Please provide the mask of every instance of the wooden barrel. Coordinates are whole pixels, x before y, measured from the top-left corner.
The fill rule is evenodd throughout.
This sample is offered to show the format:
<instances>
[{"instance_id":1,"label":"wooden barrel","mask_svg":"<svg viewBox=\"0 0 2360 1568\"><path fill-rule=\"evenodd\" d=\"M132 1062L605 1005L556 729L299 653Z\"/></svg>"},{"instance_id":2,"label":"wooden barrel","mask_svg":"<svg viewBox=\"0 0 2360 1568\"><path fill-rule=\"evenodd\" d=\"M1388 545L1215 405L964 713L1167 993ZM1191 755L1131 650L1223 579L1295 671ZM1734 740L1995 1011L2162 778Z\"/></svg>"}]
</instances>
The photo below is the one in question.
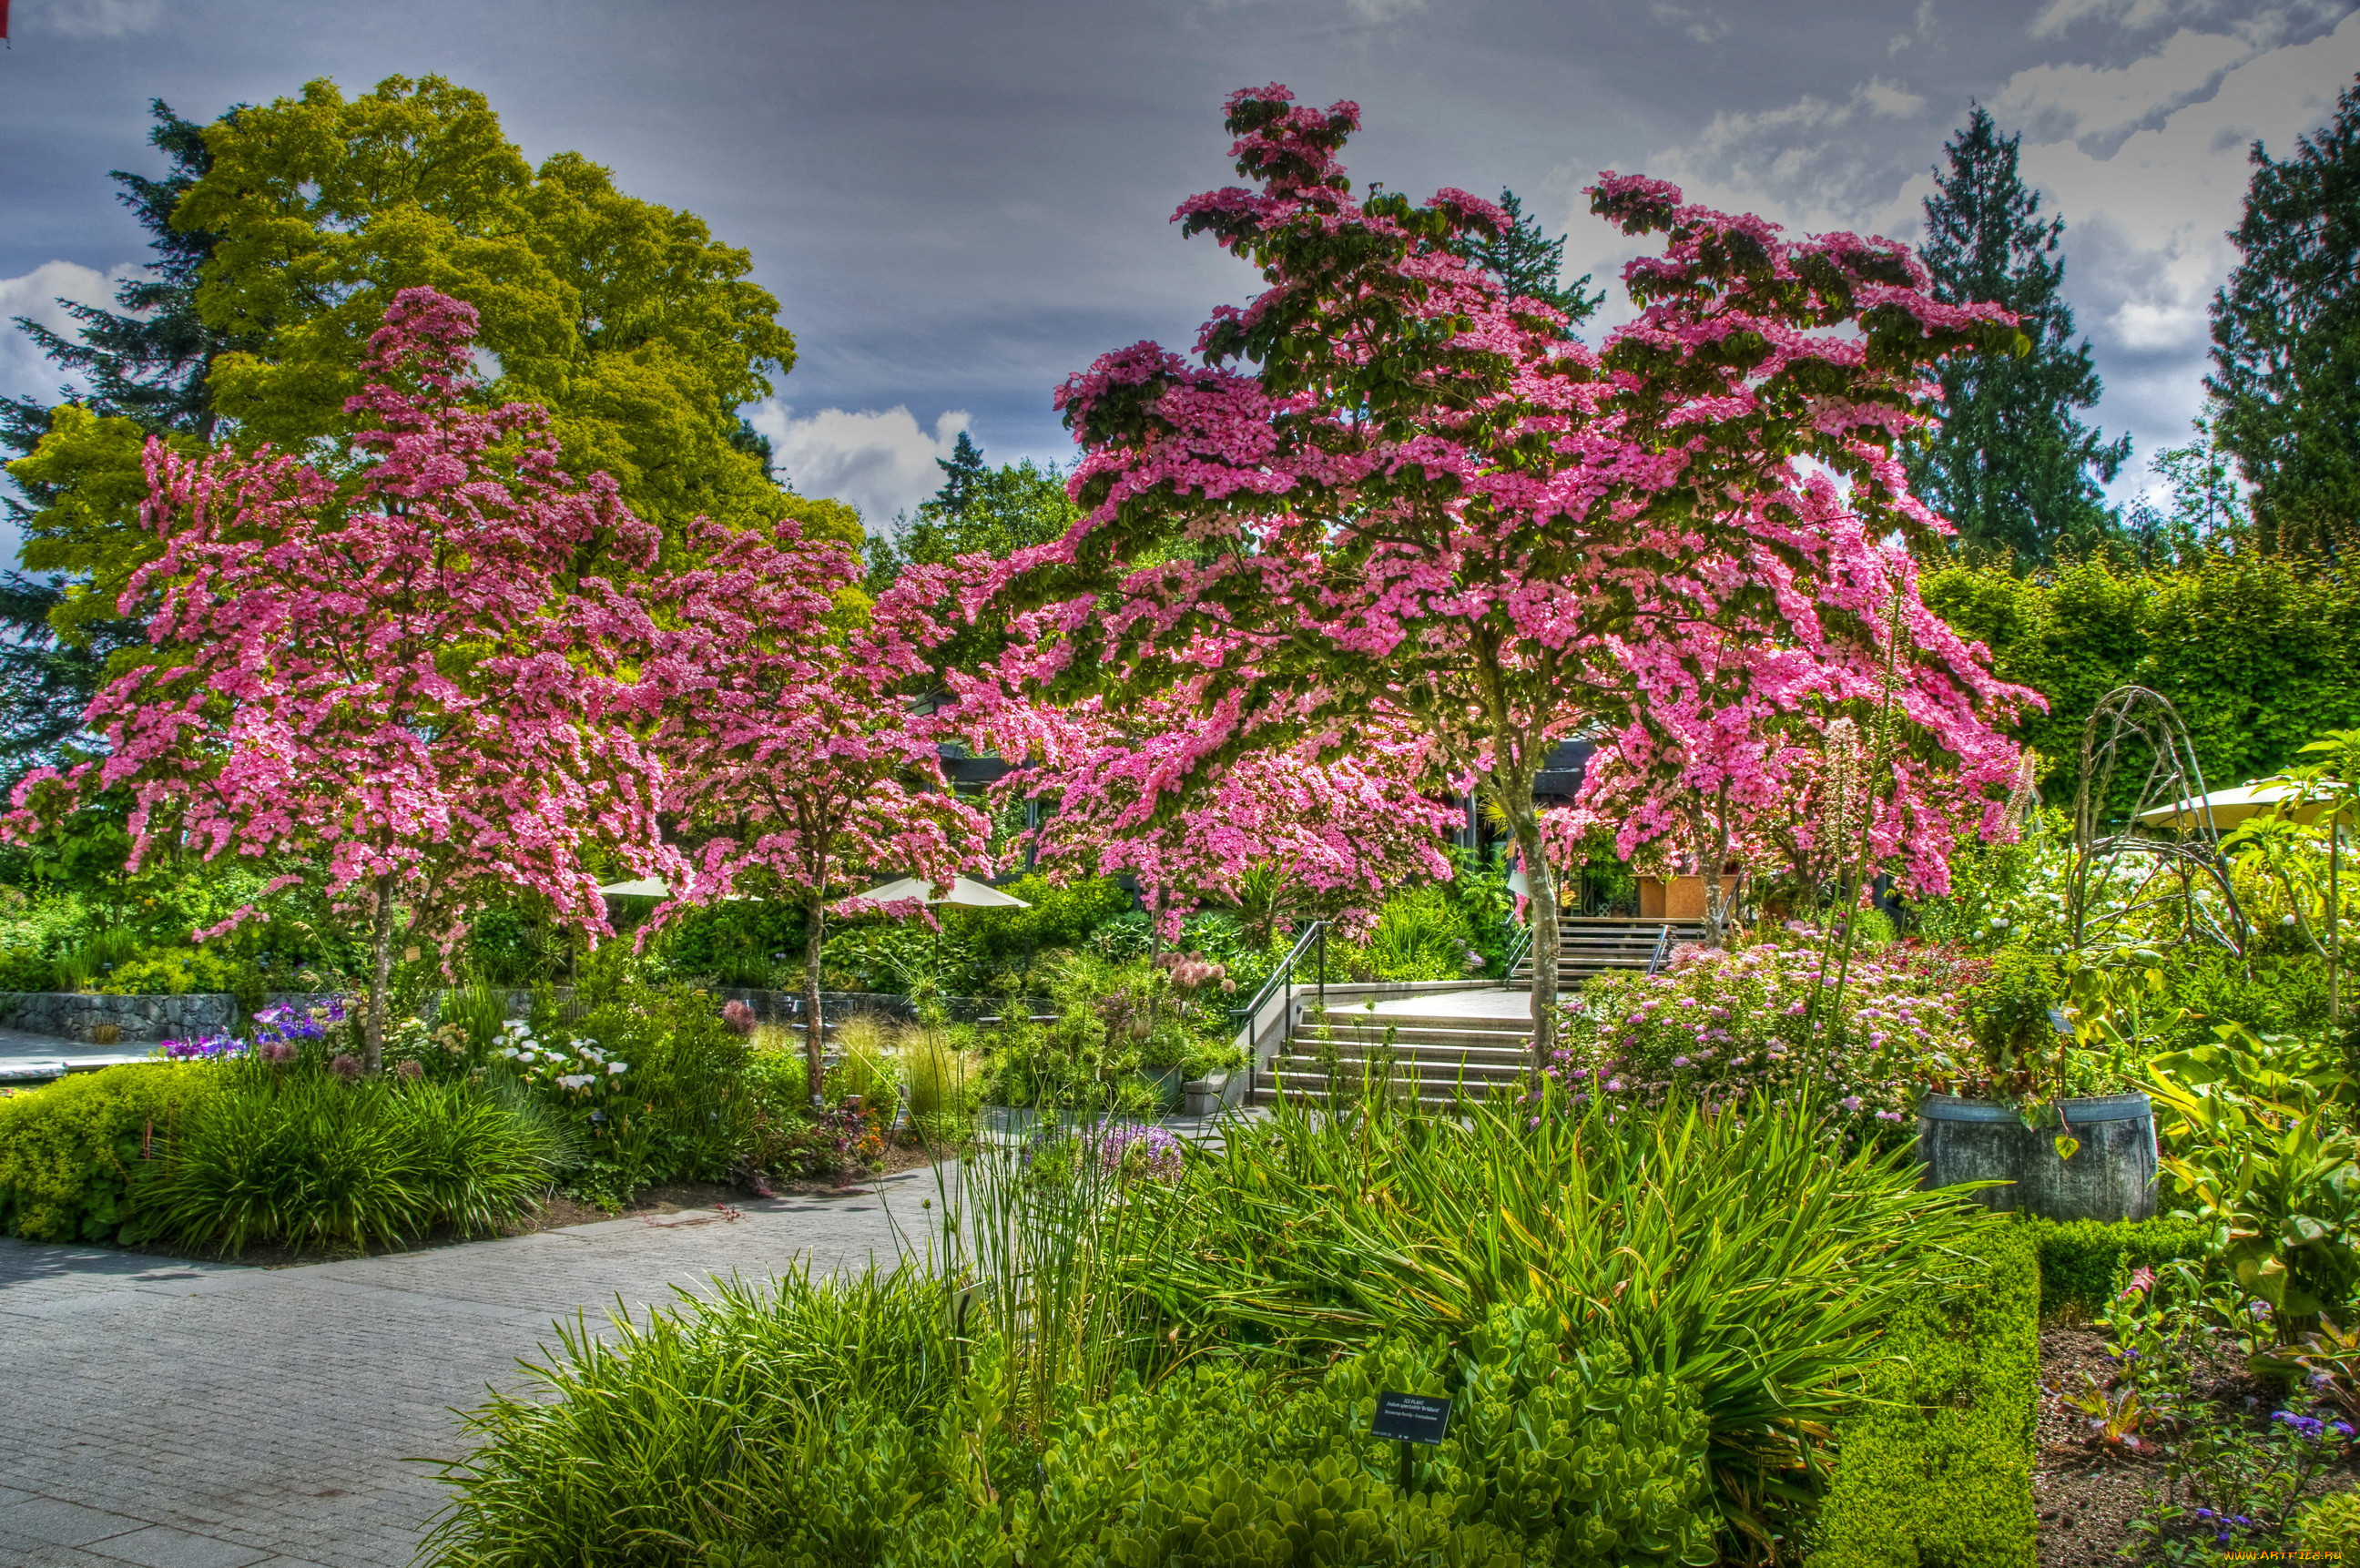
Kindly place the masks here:
<instances>
[{"instance_id":1,"label":"wooden barrel","mask_svg":"<svg viewBox=\"0 0 2360 1568\"><path fill-rule=\"evenodd\" d=\"M1917 1109L1918 1150L1929 1188L1972 1180L1998 1180L2012 1184L1977 1193L1978 1200L1995 1210L2016 1209L2048 1219L2115 1221L2149 1219L2155 1211L2158 1155L2151 1102L2144 1093L2057 1102L2062 1122L2027 1130L2016 1111L1994 1102L1928 1093ZM2070 1134L2081 1146L2069 1159L2057 1153L2056 1138Z\"/></svg>"}]
</instances>

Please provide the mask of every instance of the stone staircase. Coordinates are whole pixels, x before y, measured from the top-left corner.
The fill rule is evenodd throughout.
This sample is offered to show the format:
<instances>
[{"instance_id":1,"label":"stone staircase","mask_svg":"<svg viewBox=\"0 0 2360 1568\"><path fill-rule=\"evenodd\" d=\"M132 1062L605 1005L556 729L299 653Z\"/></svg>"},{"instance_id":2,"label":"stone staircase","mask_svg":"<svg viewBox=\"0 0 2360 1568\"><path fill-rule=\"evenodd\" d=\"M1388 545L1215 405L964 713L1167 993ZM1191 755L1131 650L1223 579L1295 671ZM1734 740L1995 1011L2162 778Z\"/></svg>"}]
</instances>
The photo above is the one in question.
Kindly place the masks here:
<instances>
[{"instance_id":1,"label":"stone staircase","mask_svg":"<svg viewBox=\"0 0 2360 1568\"><path fill-rule=\"evenodd\" d=\"M1324 1100L1334 1088L1352 1093L1387 1082L1431 1105L1446 1105L1462 1094L1478 1099L1493 1087L1512 1091L1529 1071L1529 1020L1510 1017L1462 1017L1372 1013L1357 1009L1299 1018L1289 1043L1257 1078L1255 1102L1262 1104L1282 1094Z\"/></svg>"},{"instance_id":2,"label":"stone staircase","mask_svg":"<svg viewBox=\"0 0 2360 1568\"><path fill-rule=\"evenodd\" d=\"M1646 969L1657 949L1660 938L1668 927L1671 946L1702 941L1705 932L1701 921L1577 916L1559 919L1558 971L1560 991L1569 990L1593 975L1612 969ZM1530 954L1516 966L1511 983L1529 985L1534 971Z\"/></svg>"}]
</instances>

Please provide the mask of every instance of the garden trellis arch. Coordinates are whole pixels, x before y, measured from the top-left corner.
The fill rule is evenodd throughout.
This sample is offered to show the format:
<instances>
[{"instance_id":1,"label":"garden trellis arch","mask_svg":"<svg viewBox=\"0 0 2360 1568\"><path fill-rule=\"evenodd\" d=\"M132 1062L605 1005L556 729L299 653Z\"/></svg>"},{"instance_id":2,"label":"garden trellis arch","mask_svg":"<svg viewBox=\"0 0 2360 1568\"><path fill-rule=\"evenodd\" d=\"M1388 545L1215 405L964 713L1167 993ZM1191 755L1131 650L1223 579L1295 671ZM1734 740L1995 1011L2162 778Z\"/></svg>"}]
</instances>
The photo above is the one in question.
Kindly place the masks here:
<instances>
[{"instance_id":1,"label":"garden trellis arch","mask_svg":"<svg viewBox=\"0 0 2360 1568\"><path fill-rule=\"evenodd\" d=\"M2068 913L2074 948L2084 947L2090 935L2136 912L2179 899L2191 938L2202 933L2243 957L2249 929L2223 856L2198 757L2182 721L2169 699L2149 688L2129 685L2107 693L2096 705L2081 733L2075 814L2075 854L2068 888ZM2143 746L2148 753L2147 769L2128 817L2120 830L2105 831L2098 818L2127 752ZM2151 867L2125 895L2114 896L2111 880L2100 874L2101 864L2125 859L2144 860ZM2173 818L2184 825L2176 838L2144 832L2141 817L2152 812L2193 804ZM2194 894L2200 878L2218 893L2229 916L2229 929L2215 921ZM2152 894L2159 878L2176 884Z\"/></svg>"}]
</instances>

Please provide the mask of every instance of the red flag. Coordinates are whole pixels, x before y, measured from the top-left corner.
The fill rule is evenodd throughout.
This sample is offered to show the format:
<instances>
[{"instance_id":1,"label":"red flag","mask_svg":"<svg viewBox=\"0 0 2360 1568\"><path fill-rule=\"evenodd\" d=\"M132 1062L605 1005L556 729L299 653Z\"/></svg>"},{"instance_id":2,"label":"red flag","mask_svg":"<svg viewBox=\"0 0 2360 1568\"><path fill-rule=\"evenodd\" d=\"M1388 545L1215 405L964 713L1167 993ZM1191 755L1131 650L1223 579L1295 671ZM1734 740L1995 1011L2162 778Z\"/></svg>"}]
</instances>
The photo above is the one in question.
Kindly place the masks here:
<instances>
[{"instance_id":1,"label":"red flag","mask_svg":"<svg viewBox=\"0 0 2360 1568\"><path fill-rule=\"evenodd\" d=\"M0 39L5 39L8 36L8 0L0 0Z\"/></svg>"}]
</instances>

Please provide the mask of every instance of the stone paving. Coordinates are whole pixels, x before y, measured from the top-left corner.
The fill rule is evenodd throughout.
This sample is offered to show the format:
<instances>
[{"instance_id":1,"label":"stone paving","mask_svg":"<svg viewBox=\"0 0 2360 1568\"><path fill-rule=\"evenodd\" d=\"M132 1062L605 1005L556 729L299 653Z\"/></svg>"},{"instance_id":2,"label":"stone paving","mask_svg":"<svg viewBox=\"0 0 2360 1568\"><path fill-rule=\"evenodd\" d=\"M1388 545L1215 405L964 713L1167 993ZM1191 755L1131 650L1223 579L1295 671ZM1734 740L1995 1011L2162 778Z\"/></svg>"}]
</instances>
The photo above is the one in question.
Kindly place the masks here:
<instances>
[{"instance_id":1,"label":"stone paving","mask_svg":"<svg viewBox=\"0 0 2360 1568\"><path fill-rule=\"evenodd\" d=\"M710 1211L613 1221L416 1253L274 1269L0 1240L0 1563L11 1568L400 1568L442 1501L428 1461L458 1458L465 1447L453 1409L479 1404L489 1384L511 1387L555 1321L664 1301L716 1276L763 1279L804 1260L817 1273L890 1262L937 1187L923 1168L847 1194L748 1201L734 1222Z\"/></svg>"}]
</instances>

